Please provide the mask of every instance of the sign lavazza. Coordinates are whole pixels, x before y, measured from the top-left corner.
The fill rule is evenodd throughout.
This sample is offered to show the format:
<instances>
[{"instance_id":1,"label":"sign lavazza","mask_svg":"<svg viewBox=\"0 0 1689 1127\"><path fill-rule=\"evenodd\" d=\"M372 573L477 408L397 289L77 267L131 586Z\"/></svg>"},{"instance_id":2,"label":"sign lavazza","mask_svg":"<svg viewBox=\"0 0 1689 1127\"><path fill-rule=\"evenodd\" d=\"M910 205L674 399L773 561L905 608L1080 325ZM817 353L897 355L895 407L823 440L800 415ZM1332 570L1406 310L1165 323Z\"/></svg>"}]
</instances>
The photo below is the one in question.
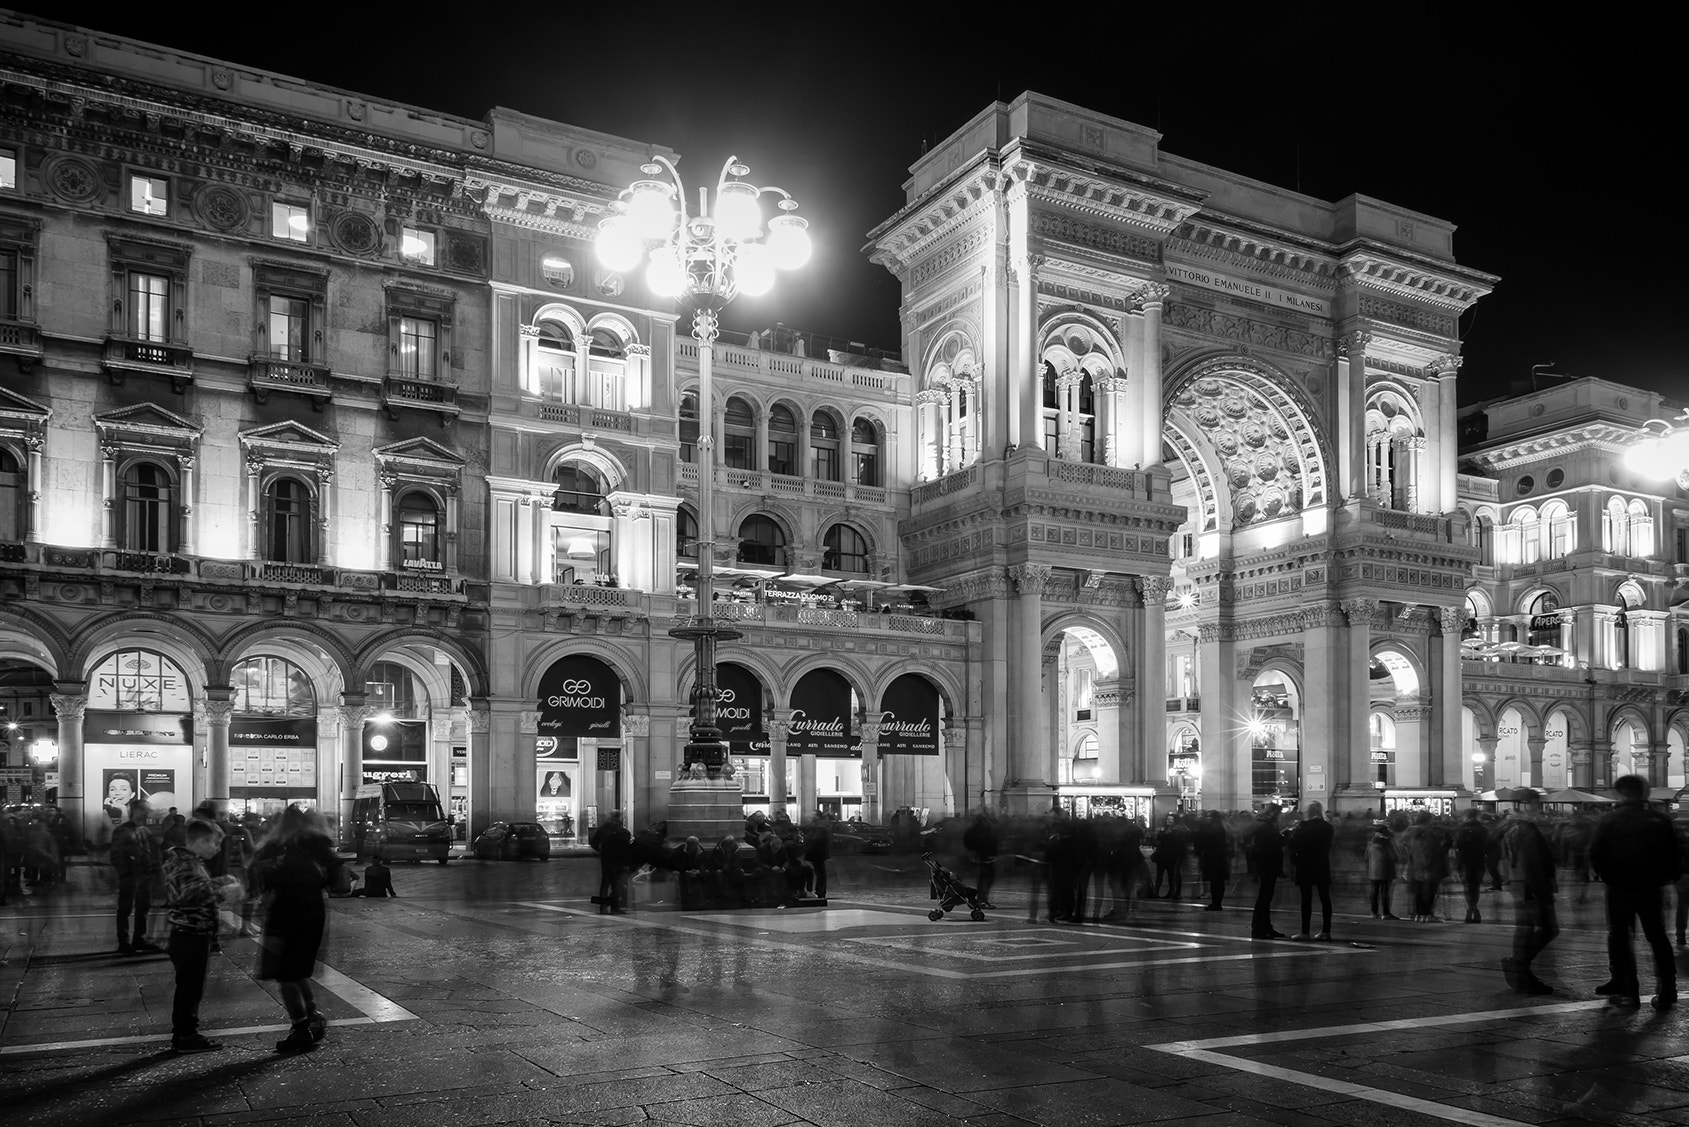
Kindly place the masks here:
<instances>
[{"instance_id":1,"label":"sign lavazza","mask_svg":"<svg viewBox=\"0 0 1689 1127\"><path fill-rule=\"evenodd\" d=\"M618 808L638 827L665 817L694 706L693 651L669 633L696 619L700 473L712 472L719 619L740 635L718 651L719 712L746 808L884 819L903 806L934 817L973 807L1132 815L1315 798L1339 810L1452 802L1500 782L1604 780L1624 685L1610 682L1614 612L1630 606L1627 655L1647 641L1657 682L1683 655L1664 569L1630 502L1666 543L1677 509L1630 489L1613 519L1592 471L1511 493L1535 452L1504 409L1464 474L1457 465L1458 320L1497 280L1455 262L1451 223L1361 195L1325 202L1163 152L1157 132L1033 93L987 107L912 166L904 206L869 235L864 251L902 284L900 348L836 347L782 327L716 343L712 403L698 402L698 349L673 303L596 263L591 238L653 152L645 144L501 109L472 120L10 13L0 26L0 646L41 738L58 744L56 797L91 835L110 831L106 804L143 788L268 813L301 801L340 819L366 776L434 783L465 838L493 820L538 820L566 839ZM1626 542L1588 565L1633 582L1636 598L1506 571L1515 497L1531 497L1530 522L1581 482L1585 520L1624 523ZM1629 745L1681 777L1681 742L1663 705L1631 702ZM1568 665L1497 670L1473 639L1544 643L1553 631ZM1508 700L1547 678L1566 711L1525 717ZM1581 398L1564 413L1566 432L1610 454L1613 437L1580 427ZM145 778L128 766L135 730L162 766ZM1463 702L1462 661L1485 695ZM719 465L700 463L701 434L712 434Z\"/></svg>"}]
</instances>

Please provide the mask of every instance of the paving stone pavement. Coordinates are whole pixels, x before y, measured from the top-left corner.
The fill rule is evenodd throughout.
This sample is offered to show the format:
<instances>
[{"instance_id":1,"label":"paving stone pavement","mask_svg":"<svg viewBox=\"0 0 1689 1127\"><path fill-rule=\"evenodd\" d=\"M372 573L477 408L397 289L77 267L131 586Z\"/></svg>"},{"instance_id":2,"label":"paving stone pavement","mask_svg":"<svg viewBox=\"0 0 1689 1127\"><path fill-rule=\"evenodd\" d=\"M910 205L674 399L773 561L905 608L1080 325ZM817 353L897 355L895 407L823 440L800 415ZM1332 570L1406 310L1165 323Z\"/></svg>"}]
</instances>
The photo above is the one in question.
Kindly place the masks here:
<instances>
[{"instance_id":1,"label":"paving stone pavement","mask_svg":"<svg viewBox=\"0 0 1689 1127\"><path fill-rule=\"evenodd\" d=\"M635 912L601 917L587 900L598 879L593 859L397 867L398 900L334 900L321 984L330 1035L308 1055L275 1054L286 1020L270 985L254 981L255 941L231 936L213 961L201 1022L223 1051L182 1057L167 1050L172 969L164 956L123 957L111 952L113 894L105 871L73 865L71 881L0 906L0 1111L5 1126L281 1123L357 1127L666 1124L694 1127L1109 1125L1689 1124L1689 1059L1682 1013L1607 1008L1590 991L1606 974L1599 887L1562 896L1563 933L1538 965L1557 994L1531 999L1508 990L1497 967L1512 938L1504 897L1486 893L1483 924L1371 921L1354 894L1340 896L1333 943L1261 942L1248 939L1249 882L1239 882L1224 913L1201 912L1195 902L1140 901L1131 919L1074 926L1035 918L1024 883L1002 885L986 921L929 920L925 875L913 856L839 860L828 908L683 913L665 884L641 884ZM1285 931L1294 923L1293 887L1281 893L1276 918Z\"/></svg>"}]
</instances>

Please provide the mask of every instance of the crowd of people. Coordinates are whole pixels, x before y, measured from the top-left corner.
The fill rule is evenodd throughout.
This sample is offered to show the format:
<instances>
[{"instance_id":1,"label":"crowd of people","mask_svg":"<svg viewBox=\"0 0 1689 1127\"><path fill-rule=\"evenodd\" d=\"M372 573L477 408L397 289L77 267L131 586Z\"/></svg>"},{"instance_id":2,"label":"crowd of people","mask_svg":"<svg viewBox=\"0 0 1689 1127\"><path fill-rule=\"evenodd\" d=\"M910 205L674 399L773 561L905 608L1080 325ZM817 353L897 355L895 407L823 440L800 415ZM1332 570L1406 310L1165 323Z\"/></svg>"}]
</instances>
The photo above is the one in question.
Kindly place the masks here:
<instances>
[{"instance_id":1,"label":"crowd of people","mask_svg":"<svg viewBox=\"0 0 1689 1127\"><path fill-rule=\"evenodd\" d=\"M824 901L827 895L827 870L832 851L831 818L819 812L798 826L785 811L777 811L772 818L758 811L747 816L743 835L727 835L707 847L694 835L678 843L668 841L667 823L660 822L636 834L627 830L618 811L593 830L587 842L600 856L600 886L595 900L601 914L619 914L628 910L630 881L636 874L672 876L678 884L680 905L685 908L787 907L805 901Z\"/></svg>"}]
</instances>

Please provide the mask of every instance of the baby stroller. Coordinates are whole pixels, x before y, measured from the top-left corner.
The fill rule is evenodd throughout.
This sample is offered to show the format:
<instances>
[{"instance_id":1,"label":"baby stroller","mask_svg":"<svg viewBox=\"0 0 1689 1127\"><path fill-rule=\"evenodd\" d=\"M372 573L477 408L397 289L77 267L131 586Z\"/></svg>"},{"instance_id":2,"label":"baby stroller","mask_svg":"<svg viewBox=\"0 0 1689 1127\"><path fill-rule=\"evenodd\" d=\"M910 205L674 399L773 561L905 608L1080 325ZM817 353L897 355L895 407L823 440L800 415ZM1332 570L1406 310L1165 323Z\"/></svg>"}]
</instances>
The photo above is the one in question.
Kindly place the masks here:
<instances>
[{"instance_id":1,"label":"baby stroller","mask_svg":"<svg viewBox=\"0 0 1689 1127\"><path fill-rule=\"evenodd\" d=\"M922 859L931 875L932 886L940 901L939 906L927 912L929 920L938 921L949 911L965 902L971 910L970 919L980 922L986 918L976 889L963 883L951 872L936 862L932 853L922 853Z\"/></svg>"}]
</instances>

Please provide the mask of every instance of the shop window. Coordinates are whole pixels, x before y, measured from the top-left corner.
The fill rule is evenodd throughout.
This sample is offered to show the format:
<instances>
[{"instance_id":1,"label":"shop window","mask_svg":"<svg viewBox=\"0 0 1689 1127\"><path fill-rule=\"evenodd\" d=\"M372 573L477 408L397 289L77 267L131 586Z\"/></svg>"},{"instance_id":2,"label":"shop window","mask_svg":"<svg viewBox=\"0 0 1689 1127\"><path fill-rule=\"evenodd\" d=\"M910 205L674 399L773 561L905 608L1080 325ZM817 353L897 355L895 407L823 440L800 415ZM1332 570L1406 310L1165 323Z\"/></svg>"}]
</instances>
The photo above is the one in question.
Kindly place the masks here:
<instances>
[{"instance_id":1,"label":"shop window","mask_svg":"<svg viewBox=\"0 0 1689 1127\"><path fill-rule=\"evenodd\" d=\"M139 461L130 464L124 471L121 486L123 502L119 543L126 551L158 554L174 551L174 526L175 500L173 479L165 468L153 462Z\"/></svg>"},{"instance_id":2,"label":"shop window","mask_svg":"<svg viewBox=\"0 0 1689 1127\"><path fill-rule=\"evenodd\" d=\"M435 569L440 566L440 511L432 498L425 493L413 490L402 497L395 507L395 529L398 541L395 556L404 568Z\"/></svg>"},{"instance_id":3,"label":"shop window","mask_svg":"<svg viewBox=\"0 0 1689 1127\"><path fill-rule=\"evenodd\" d=\"M230 682L234 690L233 707L236 713L315 717L317 711L314 691L309 678L301 668L286 659L272 656L255 656L238 662L231 673Z\"/></svg>"},{"instance_id":4,"label":"shop window","mask_svg":"<svg viewBox=\"0 0 1689 1127\"><path fill-rule=\"evenodd\" d=\"M870 563L867 542L858 531L845 524L835 524L829 528L824 537L822 565L823 570L841 571L853 574L865 575L869 573Z\"/></svg>"},{"instance_id":5,"label":"shop window","mask_svg":"<svg viewBox=\"0 0 1689 1127\"><path fill-rule=\"evenodd\" d=\"M854 474L857 484L871 486L881 486L880 449L876 428L869 419L856 419L852 425L851 442Z\"/></svg>"},{"instance_id":6,"label":"shop window","mask_svg":"<svg viewBox=\"0 0 1689 1127\"><path fill-rule=\"evenodd\" d=\"M730 469L750 470L756 468L756 421L753 408L741 397L732 397L727 402L723 418L723 464Z\"/></svg>"},{"instance_id":7,"label":"shop window","mask_svg":"<svg viewBox=\"0 0 1689 1127\"><path fill-rule=\"evenodd\" d=\"M758 514L747 518L741 525L738 536L739 544L737 559L741 562L757 565L775 567L786 567L786 537L778 523L766 516Z\"/></svg>"},{"instance_id":8,"label":"shop window","mask_svg":"<svg viewBox=\"0 0 1689 1127\"><path fill-rule=\"evenodd\" d=\"M797 454L798 436L798 421L791 409L783 405L775 405L769 412L769 445L768 470L772 473L785 476L798 476L801 472Z\"/></svg>"},{"instance_id":9,"label":"shop window","mask_svg":"<svg viewBox=\"0 0 1689 1127\"><path fill-rule=\"evenodd\" d=\"M377 662L371 668L365 684L366 703L380 712L390 713L394 719L424 719L423 711L427 705L427 697L415 674L405 667L394 662Z\"/></svg>"},{"instance_id":10,"label":"shop window","mask_svg":"<svg viewBox=\"0 0 1689 1127\"><path fill-rule=\"evenodd\" d=\"M295 477L279 476L269 481L264 490L264 559L272 562L302 564L315 562L312 546L312 536L314 497L307 485Z\"/></svg>"}]
</instances>

